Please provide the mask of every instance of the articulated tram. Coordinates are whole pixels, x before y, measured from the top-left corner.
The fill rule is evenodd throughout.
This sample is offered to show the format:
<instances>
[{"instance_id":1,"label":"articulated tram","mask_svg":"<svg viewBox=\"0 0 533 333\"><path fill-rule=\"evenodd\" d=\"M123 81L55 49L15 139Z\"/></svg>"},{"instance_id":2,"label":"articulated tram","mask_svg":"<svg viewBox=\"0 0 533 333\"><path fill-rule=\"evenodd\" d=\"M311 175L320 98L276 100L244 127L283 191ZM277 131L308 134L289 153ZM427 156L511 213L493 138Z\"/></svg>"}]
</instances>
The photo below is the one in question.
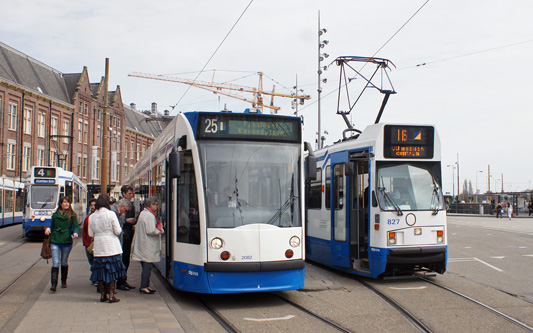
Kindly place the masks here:
<instances>
[{"instance_id":1,"label":"articulated tram","mask_svg":"<svg viewBox=\"0 0 533 333\"><path fill-rule=\"evenodd\" d=\"M442 189L440 140L435 126L386 124L378 123L369 126L358 135L344 140L331 146L316 151L317 169L316 180L310 182L307 192L307 259L344 271L369 277L394 276L409 274L418 271L443 273L446 269L447 250L446 213Z\"/></svg>"},{"instance_id":2,"label":"articulated tram","mask_svg":"<svg viewBox=\"0 0 533 333\"><path fill-rule=\"evenodd\" d=\"M0 178L0 227L21 223L23 218L24 200L24 184L20 182L5 178Z\"/></svg>"},{"instance_id":3,"label":"articulated tram","mask_svg":"<svg viewBox=\"0 0 533 333\"><path fill-rule=\"evenodd\" d=\"M22 227L24 237L31 238L44 235L44 230L50 226L53 213L57 210L59 201L62 196L68 196L71 200L73 209L76 213L78 217L78 221L82 226L87 210L87 187L79 178L76 174L58 167L49 167L33 166L29 172L26 179L26 191L27 189L26 203Z\"/></svg>"},{"instance_id":4,"label":"articulated tram","mask_svg":"<svg viewBox=\"0 0 533 333\"><path fill-rule=\"evenodd\" d=\"M186 291L201 293L239 293L298 289L304 286L305 261L304 196L304 148L302 142L301 118L248 112L243 113L223 112L186 112L178 114L164 130L136 165L127 181L134 189L138 202L149 196L156 196L160 202L158 214L165 227L163 259L157 266L175 288ZM307 165L314 166L312 159Z\"/></svg>"}]
</instances>

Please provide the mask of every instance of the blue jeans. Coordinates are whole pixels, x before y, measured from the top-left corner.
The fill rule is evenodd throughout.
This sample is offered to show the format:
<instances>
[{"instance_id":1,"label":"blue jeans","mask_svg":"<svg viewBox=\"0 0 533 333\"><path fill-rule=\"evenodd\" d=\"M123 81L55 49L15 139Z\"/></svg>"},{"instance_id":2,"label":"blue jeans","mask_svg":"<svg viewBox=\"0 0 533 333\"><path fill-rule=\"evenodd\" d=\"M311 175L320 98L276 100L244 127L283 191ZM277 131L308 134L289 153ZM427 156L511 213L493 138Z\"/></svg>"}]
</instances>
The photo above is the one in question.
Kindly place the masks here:
<instances>
[{"instance_id":1,"label":"blue jeans","mask_svg":"<svg viewBox=\"0 0 533 333\"><path fill-rule=\"evenodd\" d=\"M150 279L153 263L149 262L143 262L141 261L142 270L141 275L141 280L140 289L148 288L150 285Z\"/></svg>"},{"instance_id":2,"label":"blue jeans","mask_svg":"<svg viewBox=\"0 0 533 333\"><path fill-rule=\"evenodd\" d=\"M52 266L55 267L64 266L68 266L68 258L72 248L72 244L64 245L60 246L54 243L51 243L52 261Z\"/></svg>"}]
</instances>

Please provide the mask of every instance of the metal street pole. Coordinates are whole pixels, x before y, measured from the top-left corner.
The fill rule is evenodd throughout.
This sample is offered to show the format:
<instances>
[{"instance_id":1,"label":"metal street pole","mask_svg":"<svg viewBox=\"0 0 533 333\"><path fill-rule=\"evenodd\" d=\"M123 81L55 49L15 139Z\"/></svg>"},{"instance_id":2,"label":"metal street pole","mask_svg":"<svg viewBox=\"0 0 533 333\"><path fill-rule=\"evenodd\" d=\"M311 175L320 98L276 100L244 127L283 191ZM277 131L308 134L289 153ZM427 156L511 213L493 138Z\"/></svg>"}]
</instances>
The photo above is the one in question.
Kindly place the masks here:
<instances>
[{"instance_id":1,"label":"metal street pole","mask_svg":"<svg viewBox=\"0 0 533 333\"><path fill-rule=\"evenodd\" d=\"M108 92L109 70L109 58L106 58L105 63L105 71L104 94L104 116L103 127L102 154L101 181L101 186L100 193L104 193L107 194L107 188L109 176L109 160L108 156L109 134L109 125L110 119L108 103Z\"/></svg>"}]
</instances>

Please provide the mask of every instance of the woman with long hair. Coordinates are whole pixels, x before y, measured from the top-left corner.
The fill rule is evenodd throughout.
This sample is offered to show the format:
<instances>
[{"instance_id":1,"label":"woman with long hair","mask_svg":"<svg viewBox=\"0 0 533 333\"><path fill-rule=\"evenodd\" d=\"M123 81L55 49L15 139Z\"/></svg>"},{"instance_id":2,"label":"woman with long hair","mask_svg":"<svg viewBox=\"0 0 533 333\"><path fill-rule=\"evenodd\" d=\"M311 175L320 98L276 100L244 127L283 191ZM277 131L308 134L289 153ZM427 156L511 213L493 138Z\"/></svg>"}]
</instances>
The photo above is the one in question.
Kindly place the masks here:
<instances>
[{"instance_id":1,"label":"woman with long hair","mask_svg":"<svg viewBox=\"0 0 533 333\"><path fill-rule=\"evenodd\" d=\"M115 213L110 210L110 200L108 194L100 194L95 205L96 210L89 218L88 235L94 239L93 253L94 257L91 269L90 281L98 281L98 287L101 295L100 299L101 303L107 300L112 303L121 301L115 297L116 280L126 277L126 269L122 260L122 248L118 237L122 232L118 219ZM109 296L106 292L109 291Z\"/></svg>"},{"instance_id":2,"label":"woman with long hair","mask_svg":"<svg viewBox=\"0 0 533 333\"><path fill-rule=\"evenodd\" d=\"M51 247L52 257L51 286L50 290L55 292L58 284L59 267L61 266L61 279L62 283L61 288L67 288L68 264L68 258L72 248L73 243L73 239L78 237L79 230L78 217L72 208L70 199L66 196L62 196L59 201L58 210L52 215L51 226L45 230L45 235L51 235L50 241Z\"/></svg>"}]
</instances>

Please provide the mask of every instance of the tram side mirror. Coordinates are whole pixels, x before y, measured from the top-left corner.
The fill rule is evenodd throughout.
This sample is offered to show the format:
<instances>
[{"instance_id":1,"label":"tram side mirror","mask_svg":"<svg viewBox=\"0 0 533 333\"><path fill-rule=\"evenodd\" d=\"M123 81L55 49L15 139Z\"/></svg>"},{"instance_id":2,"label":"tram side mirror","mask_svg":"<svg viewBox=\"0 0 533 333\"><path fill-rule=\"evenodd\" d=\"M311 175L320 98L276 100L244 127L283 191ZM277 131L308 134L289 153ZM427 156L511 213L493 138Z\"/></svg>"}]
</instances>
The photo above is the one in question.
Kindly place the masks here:
<instances>
[{"instance_id":1,"label":"tram side mirror","mask_svg":"<svg viewBox=\"0 0 533 333\"><path fill-rule=\"evenodd\" d=\"M173 149L169 155L169 175L171 179L176 179L180 177L181 173L181 160L180 155L176 148L173 148Z\"/></svg>"},{"instance_id":2,"label":"tram side mirror","mask_svg":"<svg viewBox=\"0 0 533 333\"><path fill-rule=\"evenodd\" d=\"M308 180L312 181L317 179L317 163L316 158L317 157L308 155L306 159L306 170L307 180Z\"/></svg>"},{"instance_id":3,"label":"tram side mirror","mask_svg":"<svg viewBox=\"0 0 533 333\"><path fill-rule=\"evenodd\" d=\"M305 160L305 167L306 177L308 181L316 180L317 174L317 164L316 157L315 157L310 143L305 141L304 146L304 150L309 152L309 153Z\"/></svg>"}]
</instances>

